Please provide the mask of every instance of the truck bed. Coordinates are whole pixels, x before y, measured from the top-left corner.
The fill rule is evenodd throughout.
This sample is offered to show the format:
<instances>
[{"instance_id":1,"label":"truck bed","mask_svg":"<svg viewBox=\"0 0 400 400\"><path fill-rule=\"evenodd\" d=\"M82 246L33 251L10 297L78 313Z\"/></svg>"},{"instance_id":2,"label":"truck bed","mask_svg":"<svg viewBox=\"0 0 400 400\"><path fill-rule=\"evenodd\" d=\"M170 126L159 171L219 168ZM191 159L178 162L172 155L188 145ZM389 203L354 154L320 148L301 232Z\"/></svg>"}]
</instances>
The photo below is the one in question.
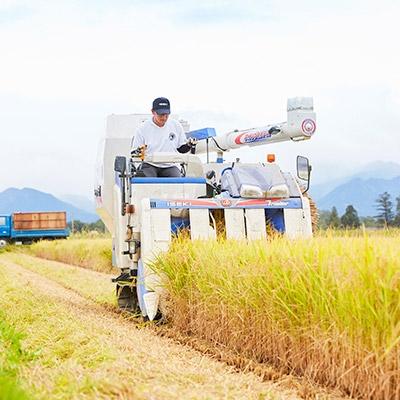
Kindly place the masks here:
<instances>
[{"instance_id":1,"label":"truck bed","mask_svg":"<svg viewBox=\"0 0 400 400\"><path fill-rule=\"evenodd\" d=\"M13 213L13 230L16 231L44 231L42 230L48 231L61 230L65 230L67 227L66 212L26 212L22 213ZM32 234L35 232L31 232Z\"/></svg>"}]
</instances>

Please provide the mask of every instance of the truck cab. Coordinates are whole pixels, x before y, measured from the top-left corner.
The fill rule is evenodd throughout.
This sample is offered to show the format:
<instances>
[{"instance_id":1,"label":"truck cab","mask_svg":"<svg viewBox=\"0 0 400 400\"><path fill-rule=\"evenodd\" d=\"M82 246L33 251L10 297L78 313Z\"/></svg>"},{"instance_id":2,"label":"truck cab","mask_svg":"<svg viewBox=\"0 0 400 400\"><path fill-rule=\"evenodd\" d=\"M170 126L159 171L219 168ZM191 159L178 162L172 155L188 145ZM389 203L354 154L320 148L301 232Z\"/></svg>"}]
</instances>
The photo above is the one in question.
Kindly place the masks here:
<instances>
[{"instance_id":1,"label":"truck cab","mask_svg":"<svg viewBox=\"0 0 400 400\"><path fill-rule=\"evenodd\" d=\"M11 235L11 217L8 215L0 215L0 240L7 240Z\"/></svg>"},{"instance_id":2,"label":"truck cab","mask_svg":"<svg viewBox=\"0 0 400 400\"><path fill-rule=\"evenodd\" d=\"M0 215L0 248L6 246L11 235L11 217L8 215Z\"/></svg>"}]
</instances>

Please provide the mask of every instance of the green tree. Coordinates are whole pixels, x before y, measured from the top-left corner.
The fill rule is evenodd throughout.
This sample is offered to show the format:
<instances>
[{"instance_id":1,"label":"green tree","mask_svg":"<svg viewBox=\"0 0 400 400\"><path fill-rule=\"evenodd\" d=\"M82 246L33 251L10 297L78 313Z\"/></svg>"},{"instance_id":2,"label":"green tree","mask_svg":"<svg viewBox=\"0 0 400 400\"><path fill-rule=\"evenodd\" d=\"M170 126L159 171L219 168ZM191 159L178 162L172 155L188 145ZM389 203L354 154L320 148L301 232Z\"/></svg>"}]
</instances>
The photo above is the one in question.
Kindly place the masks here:
<instances>
[{"instance_id":1,"label":"green tree","mask_svg":"<svg viewBox=\"0 0 400 400\"><path fill-rule=\"evenodd\" d=\"M327 229L329 225L329 223L328 223L331 213L330 211L326 210L318 210L319 216L318 223L318 227L321 229Z\"/></svg>"},{"instance_id":2,"label":"green tree","mask_svg":"<svg viewBox=\"0 0 400 400\"><path fill-rule=\"evenodd\" d=\"M368 216L366 217L361 217L360 220L361 224L365 226L367 228L376 228L379 226L376 219L374 217Z\"/></svg>"},{"instance_id":3,"label":"green tree","mask_svg":"<svg viewBox=\"0 0 400 400\"><path fill-rule=\"evenodd\" d=\"M394 220L394 225L398 227L400 227L400 197L399 195L396 199L397 204L396 205L396 214Z\"/></svg>"},{"instance_id":4,"label":"green tree","mask_svg":"<svg viewBox=\"0 0 400 400\"><path fill-rule=\"evenodd\" d=\"M378 222L385 225L386 226L390 225L393 221L394 217L392 207L393 209L393 203L392 203L390 194L387 192L383 192L385 193L380 194L377 200L376 201L376 208L378 212L378 214L374 217L377 218Z\"/></svg>"},{"instance_id":5,"label":"green tree","mask_svg":"<svg viewBox=\"0 0 400 400\"><path fill-rule=\"evenodd\" d=\"M88 224L88 227L87 227L89 231L96 231L100 233L104 233L106 232L106 228L102 220L100 219L96 221L96 222Z\"/></svg>"},{"instance_id":6,"label":"green tree","mask_svg":"<svg viewBox=\"0 0 400 400\"><path fill-rule=\"evenodd\" d=\"M82 222L79 220L74 220L68 223L68 227L72 233L82 232L84 229L86 224Z\"/></svg>"},{"instance_id":7,"label":"green tree","mask_svg":"<svg viewBox=\"0 0 400 400\"><path fill-rule=\"evenodd\" d=\"M68 223L68 227L71 231L73 233L78 233L85 232L96 231L100 233L104 233L106 232L106 228L103 222L100 219L93 223L85 223L79 220L75 220Z\"/></svg>"},{"instance_id":8,"label":"green tree","mask_svg":"<svg viewBox=\"0 0 400 400\"><path fill-rule=\"evenodd\" d=\"M350 228L356 228L360 227L360 220L358 216L358 214L356 210L352 205L348 205L346 208L345 212L341 218L341 223L343 227Z\"/></svg>"},{"instance_id":9,"label":"green tree","mask_svg":"<svg viewBox=\"0 0 400 400\"><path fill-rule=\"evenodd\" d=\"M336 207L332 207L332 209L329 217L327 223L328 223L328 227L333 228L335 229L340 227L341 223Z\"/></svg>"}]
</instances>

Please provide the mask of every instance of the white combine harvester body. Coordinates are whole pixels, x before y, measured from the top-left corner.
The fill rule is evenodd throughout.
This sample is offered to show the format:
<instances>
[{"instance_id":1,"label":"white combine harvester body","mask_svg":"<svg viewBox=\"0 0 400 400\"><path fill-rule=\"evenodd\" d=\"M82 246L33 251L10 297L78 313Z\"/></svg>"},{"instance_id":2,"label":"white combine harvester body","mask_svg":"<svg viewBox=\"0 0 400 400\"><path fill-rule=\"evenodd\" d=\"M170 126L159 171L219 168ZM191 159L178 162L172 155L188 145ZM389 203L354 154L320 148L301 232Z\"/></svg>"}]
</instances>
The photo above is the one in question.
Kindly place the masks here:
<instances>
[{"instance_id":1,"label":"white combine harvester body","mask_svg":"<svg viewBox=\"0 0 400 400\"><path fill-rule=\"evenodd\" d=\"M254 240L267 238L267 223L291 238L306 238L312 236L310 208L308 199L304 196L295 178L289 173L283 173L275 162L257 164L222 162L222 153L243 146L253 146L290 140L295 141L309 139L315 131L315 115L311 98L288 99L288 122L242 131L234 131L221 136L213 136L211 128L189 132L189 126L185 121L181 121L188 136L201 139L196 147L196 154L160 153L145 156L144 161L154 163L172 162L182 165L186 175L179 178L151 178L139 176L134 166L142 160L131 157L131 142L136 129L145 119L152 118L150 114L114 115L108 116L106 134L99 147L95 193L97 211L113 237L113 264L122 270L121 275L114 280L117 284L117 294L120 307L139 312L152 321L160 311L160 299L162 292L159 276L152 271L151 264L160 252L166 252L174 235L182 228L189 230L191 239L216 239L218 226L213 215L214 210L222 209L225 233L228 239L243 239ZM202 163L197 153L218 152L217 162ZM212 169L212 175L207 174Z\"/></svg>"}]
</instances>

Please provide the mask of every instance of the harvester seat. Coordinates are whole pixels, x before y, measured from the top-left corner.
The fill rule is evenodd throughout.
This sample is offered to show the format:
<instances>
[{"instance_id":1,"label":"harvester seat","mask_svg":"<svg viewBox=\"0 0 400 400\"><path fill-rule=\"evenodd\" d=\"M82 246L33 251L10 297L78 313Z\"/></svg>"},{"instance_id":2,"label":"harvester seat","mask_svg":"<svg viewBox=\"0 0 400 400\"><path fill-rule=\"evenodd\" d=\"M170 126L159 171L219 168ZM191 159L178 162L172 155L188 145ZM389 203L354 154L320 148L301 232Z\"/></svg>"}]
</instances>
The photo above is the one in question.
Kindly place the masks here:
<instances>
[{"instance_id":1,"label":"harvester seat","mask_svg":"<svg viewBox=\"0 0 400 400\"><path fill-rule=\"evenodd\" d=\"M159 163L172 163L184 165L185 169L185 177L204 177L202 162L198 156L191 154L170 153L166 152L158 152L147 156L143 161L156 164Z\"/></svg>"}]
</instances>

